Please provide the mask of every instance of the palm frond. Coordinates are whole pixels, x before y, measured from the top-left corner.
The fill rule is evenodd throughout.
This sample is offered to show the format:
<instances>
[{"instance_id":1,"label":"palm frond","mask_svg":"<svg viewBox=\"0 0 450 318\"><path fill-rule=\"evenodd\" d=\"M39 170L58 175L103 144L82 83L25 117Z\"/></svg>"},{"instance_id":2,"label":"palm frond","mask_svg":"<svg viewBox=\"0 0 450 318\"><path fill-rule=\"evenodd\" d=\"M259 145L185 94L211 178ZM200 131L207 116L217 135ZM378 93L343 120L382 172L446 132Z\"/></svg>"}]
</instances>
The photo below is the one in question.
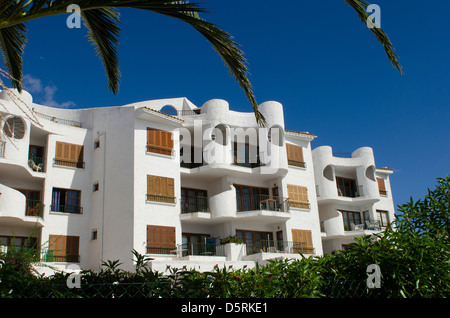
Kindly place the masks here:
<instances>
[{"instance_id":1,"label":"palm frond","mask_svg":"<svg viewBox=\"0 0 450 318\"><path fill-rule=\"evenodd\" d=\"M382 45L392 65L403 75L402 65L399 63L397 54L394 52L394 48L386 33L380 28L375 27L370 29L371 31ZM349 6L353 8L356 12L361 21L365 24L370 15L367 11L367 8L370 4L365 0L345 0Z\"/></svg>"},{"instance_id":2,"label":"palm frond","mask_svg":"<svg viewBox=\"0 0 450 318\"><path fill-rule=\"evenodd\" d=\"M23 67L23 57L22 57L26 41L26 37L27 29L24 24L19 24L8 27L2 28L0 30L0 50L3 58L4 64L10 74L12 85L20 91L21 91L21 83Z\"/></svg>"},{"instance_id":3,"label":"palm frond","mask_svg":"<svg viewBox=\"0 0 450 318\"><path fill-rule=\"evenodd\" d=\"M88 30L88 37L94 46L99 57L100 57L108 79L108 85L114 94L117 94L119 87L120 75L117 49L118 43L118 36L120 29L117 24L119 21L119 14L117 10L113 8L102 8L100 9L95 9L82 11L81 15L85 25Z\"/></svg>"}]
</instances>

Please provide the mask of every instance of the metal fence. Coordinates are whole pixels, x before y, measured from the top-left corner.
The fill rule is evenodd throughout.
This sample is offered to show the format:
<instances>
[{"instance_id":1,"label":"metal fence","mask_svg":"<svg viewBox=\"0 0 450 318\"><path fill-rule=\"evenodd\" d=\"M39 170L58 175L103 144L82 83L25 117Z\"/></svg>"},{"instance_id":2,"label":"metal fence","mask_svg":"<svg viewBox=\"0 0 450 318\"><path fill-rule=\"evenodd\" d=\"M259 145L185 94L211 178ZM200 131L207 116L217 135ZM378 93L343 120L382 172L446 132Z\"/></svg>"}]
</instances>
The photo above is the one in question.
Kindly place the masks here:
<instances>
[{"instance_id":1,"label":"metal fence","mask_svg":"<svg viewBox=\"0 0 450 318\"><path fill-rule=\"evenodd\" d=\"M209 295L195 290L183 288L183 286L172 281L164 280L159 280L148 282L117 282L89 283L81 282L79 286L73 286L69 287L68 284L56 283L46 280L41 281L37 280L20 287L11 289L9 293L2 293L2 297L21 298L189 298L193 297L200 298L209 298ZM367 287L366 281L344 280L328 281L318 287L321 295L319 298L381 298L383 297L379 289L371 289ZM221 296L213 296L214 299Z\"/></svg>"}]
</instances>

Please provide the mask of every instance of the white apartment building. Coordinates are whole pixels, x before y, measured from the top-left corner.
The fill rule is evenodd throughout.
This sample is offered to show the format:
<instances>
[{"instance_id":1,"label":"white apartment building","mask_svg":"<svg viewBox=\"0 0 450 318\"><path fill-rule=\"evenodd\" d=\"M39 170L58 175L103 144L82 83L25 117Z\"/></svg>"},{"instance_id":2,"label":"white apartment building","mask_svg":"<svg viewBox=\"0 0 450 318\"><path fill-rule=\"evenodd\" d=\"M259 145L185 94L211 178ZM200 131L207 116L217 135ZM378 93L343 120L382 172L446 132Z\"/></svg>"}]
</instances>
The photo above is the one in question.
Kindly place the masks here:
<instances>
[{"instance_id":1,"label":"white apartment building","mask_svg":"<svg viewBox=\"0 0 450 318\"><path fill-rule=\"evenodd\" d=\"M258 262L277 257L297 258L306 255L319 255L347 247L355 236L374 233L394 220L394 209L389 179L392 169L376 167L372 149L367 147L357 149L347 158L334 154L329 146L312 150L313 134L285 129L283 108L280 103L271 101L258 105L267 122L267 128L259 127L253 113L233 112L225 100L211 100L198 107L185 98L164 99L140 102L122 106L81 109L58 109L33 103L30 93L22 92L17 101L3 90L0 94L1 133L0 148L0 244L12 248L21 247L40 248L40 260L61 267L76 264L84 269L98 269L104 260L120 260L123 269L133 270L133 250L152 258L151 269L165 271L167 265L209 270L216 266L252 267ZM220 239L236 235L244 244L219 245Z\"/></svg>"}]
</instances>

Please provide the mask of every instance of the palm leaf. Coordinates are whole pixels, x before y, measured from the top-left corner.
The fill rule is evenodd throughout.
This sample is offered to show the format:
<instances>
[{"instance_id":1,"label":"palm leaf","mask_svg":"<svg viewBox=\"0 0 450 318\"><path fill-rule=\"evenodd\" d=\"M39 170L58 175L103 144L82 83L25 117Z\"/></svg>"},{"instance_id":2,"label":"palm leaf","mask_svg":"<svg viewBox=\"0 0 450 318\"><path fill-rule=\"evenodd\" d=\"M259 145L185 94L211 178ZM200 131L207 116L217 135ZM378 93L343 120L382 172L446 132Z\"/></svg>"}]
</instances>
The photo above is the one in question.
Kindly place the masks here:
<instances>
[{"instance_id":1,"label":"palm leaf","mask_svg":"<svg viewBox=\"0 0 450 318\"><path fill-rule=\"evenodd\" d=\"M120 29L117 25L119 21L119 13L113 8L102 8L83 11L81 14L84 23L88 30L88 37L96 49L97 55L101 58L108 80L108 85L115 95L118 93L119 87L120 75L117 50L118 42L118 36Z\"/></svg>"},{"instance_id":2,"label":"palm leaf","mask_svg":"<svg viewBox=\"0 0 450 318\"><path fill-rule=\"evenodd\" d=\"M370 29L371 31L382 45L392 65L402 74L403 74L402 68L398 60L398 57L394 50L393 46L386 33L380 28L375 27ZM367 20L370 16L367 11L367 8L370 4L365 0L345 0L348 4L351 7L355 10L358 16L363 23L366 24Z\"/></svg>"},{"instance_id":3,"label":"palm leaf","mask_svg":"<svg viewBox=\"0 0 450 318\"><path fill-rule=\"evenodd\" d=\"M6 67L11 78L12 85L21 91L21 85L20 83L22 78L23 64L23 57L22 57L26 41L26 36L27 30L25 24L17 24L12 26L0 29L0 49L3 59L5 67Z\"/></svg>"}]
</instances>

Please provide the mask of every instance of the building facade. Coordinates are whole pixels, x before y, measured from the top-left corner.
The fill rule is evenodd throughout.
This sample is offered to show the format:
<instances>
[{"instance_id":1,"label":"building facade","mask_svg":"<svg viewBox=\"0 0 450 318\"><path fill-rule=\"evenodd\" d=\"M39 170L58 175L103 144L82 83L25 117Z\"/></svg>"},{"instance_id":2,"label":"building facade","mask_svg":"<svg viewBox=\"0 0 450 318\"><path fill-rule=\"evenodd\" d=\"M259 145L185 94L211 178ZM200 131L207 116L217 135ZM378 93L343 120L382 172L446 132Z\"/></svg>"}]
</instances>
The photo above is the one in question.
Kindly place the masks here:
<instances>
[{"instance_id":1,"label":"building facade","mask_svg":"<svg viewBox=\"0 0 450 318\"><path fill-rule=\"evenodd\" d=\"M31 95L25 92L11 96L3 90L0 94L1 105L0 178L0 244L9 248L26 247L39 249L40 260L58 265L76 264L84 269L98 269L105 260L120 260L124 269L133 270L133 250L152 258L151 268L164 272L168 265L208 270L216 266L252 267L258 262L277 257L298 258L302 255L319 255L348 247L355 236L375 233L394 220L394 209L389 179L392 169L376 167L372 148L359 148L346 158L334 154L330 147L311 148L316 135L285 129L283 106L277 102L264 102L258 107L268 123L265 127L258 126L253 113L233 112L225 100L209 100L199 108L185 98L155 100L114 107L102 107L86 109L58 109L33 103ZM228 237L236 237L244 244L219 244Z\"/></svg>"}]
</instances>

